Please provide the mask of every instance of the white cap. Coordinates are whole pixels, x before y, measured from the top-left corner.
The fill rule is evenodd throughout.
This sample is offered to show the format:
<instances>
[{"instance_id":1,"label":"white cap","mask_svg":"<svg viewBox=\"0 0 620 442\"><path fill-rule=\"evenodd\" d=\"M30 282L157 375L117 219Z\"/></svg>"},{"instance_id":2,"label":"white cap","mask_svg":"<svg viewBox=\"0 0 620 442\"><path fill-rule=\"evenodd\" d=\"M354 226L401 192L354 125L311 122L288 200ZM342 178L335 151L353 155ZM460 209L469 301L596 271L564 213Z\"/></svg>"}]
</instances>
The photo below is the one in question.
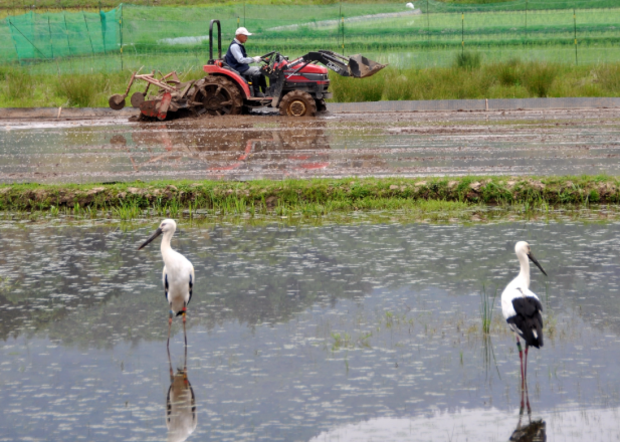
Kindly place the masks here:
<instances>
[{"instance_id":1,"label":"white cap","mask_svg":"<svg viewBox=\"0 0 620 442\"><path fill-rule=\"evenodd\" d=\"M244 27L240 27L236 30L235 35L244 35L249 36L254 34L248 32L248 30Z\"/></svg>"}]
</instances>

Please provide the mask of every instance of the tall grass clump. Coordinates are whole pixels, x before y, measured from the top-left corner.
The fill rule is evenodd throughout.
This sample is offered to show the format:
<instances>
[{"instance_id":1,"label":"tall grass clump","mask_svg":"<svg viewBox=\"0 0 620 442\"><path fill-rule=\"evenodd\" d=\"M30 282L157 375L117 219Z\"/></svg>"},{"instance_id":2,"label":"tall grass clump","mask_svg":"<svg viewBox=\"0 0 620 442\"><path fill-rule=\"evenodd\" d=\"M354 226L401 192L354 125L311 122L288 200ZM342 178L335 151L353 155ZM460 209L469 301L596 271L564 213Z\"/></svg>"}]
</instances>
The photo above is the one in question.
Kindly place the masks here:
<instances>
[{"instance_id":1,"label":"tall grass clump","mask_svg":"<svg viewBox=\"0 0 620 442\"><path fill-rule=\"evenodd\" d=\"M516 86L520 85L522 73L521 67L522 65L519 59L512 59L508 61L509 62L496 64L489 66L492 69L496 71L497 78L501 86L508 86L506 87Z\"/></svg>"},{"instance_id":2,"label":"tall grass clump","mask_svg":"<svg viewBox=\"0 0 620 442\"><path fill-rule=\"evenodd\" d=\"M457 54L456 58L455 56L454 66L461 69L465 69L472 70L480 68L481 64L481 56L478 52L464 51Z\"/></svg>"},{"instance_id":3,"label":"tall grass clump","mask_svg":"<svg viewBox=\"0 0 620 442\"><path fill-rule=\"evenodd\" d=\"M333 85L332 88L334 96L334 101L341 102L376 101L381 101L385 85L386 73L382 71L368 78L362 80L348 77L342 77L338 75L331 76L330 79Z\"/></svg>"},{"instance_id":4,"label":"tall grass clump","mask_svg":"<svg viewBox=\"0 0 620 442\"><path fill-rule=\"evenodd\" d=\"M620 64L601 64L592 69L592 73L594 77L594 81L601 86L602 89L613 90L620 90Z\"/></svg>"},{"instance_id":5,"label":"tall grass clump","mask_svg":"<svg viewBox=\"0 0 620 442\"><path fill-rule=\"evenodd\" d=\"M553 64L543 63L537 63L531 62L524 66L524 70L522 76L523 84L530 93L531 94L537 97L547 97L552 86L558 74L559 66Z\"/></svg>"},{"instance_id":6,"label":"tall grass clump","mask_svg":"<svg viewBox=\"0 0 620 442\"><path fill-rule=\"evenodd\" d=\"M32 97L35 89L35 83L34 78L23 69L18 67L7 66L7 67L0 68L0 78L3 83L1 87L4 93L9 100L22 100Z\"/></svg>"},{"instance_id":7,"label":"tall grass clump","mask_svg":"<svg viewBox=\"0 0 620 442\"><path fill-rule=\"evenodd\" d=\"M101 73L94 75L85 75L63 76L59 77L56 87L56 91L59 96L66 96L68 106L90 107L95 105L97 96L101 90L102 82L101 84L102 77Z\"/></svg>"}]
</instances>

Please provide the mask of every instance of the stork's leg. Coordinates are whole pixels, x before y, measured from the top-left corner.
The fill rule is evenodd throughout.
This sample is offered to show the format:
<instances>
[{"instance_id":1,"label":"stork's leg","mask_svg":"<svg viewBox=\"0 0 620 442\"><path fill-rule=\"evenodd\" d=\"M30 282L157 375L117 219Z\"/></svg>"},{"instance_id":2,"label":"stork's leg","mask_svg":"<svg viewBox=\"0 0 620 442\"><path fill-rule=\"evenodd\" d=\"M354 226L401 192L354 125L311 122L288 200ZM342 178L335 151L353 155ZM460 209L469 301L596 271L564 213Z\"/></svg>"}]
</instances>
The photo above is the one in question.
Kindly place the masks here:
<instances>
[{"instance_id":1,"label":"stork's leg","mask_svg":"<svg viewBox=\"0 0 620 442\"><path fill-rule=\"evenodd\" d=\"M169 348L169 343L171 332L171 326L173 318L173 314L172 310L170 310L169 317L169 329L167 345Z\"/></svg>"},{"instance_id":2,"label":"stork's leg","mask_svg":"<svg viewBox=\"0 0 620 442\"><path fill-rule=\"evenodd\" d=\"M187 348L187 344L186 325L186 306L184 305L182 313L183 323L184 333L185 345Z\"/></svg>"},{"instance_id":3,"label":"stork's leg","mask_svg":"<svg viewBox=\"0 0 620 442\"><path fill-rule=\"evenodd\" d=\"M527 387L527 367L528 353L529 347L526 342L525 355L524 371L525 381L526 400L527 404L528 414L532 412L531 411L529 401L529 395Z\"/></svg>"},{"instance_id":4,"label":"stork's leg","mask_svg":"<svg viewBox=\"0 0 620 442\"><path fill-rule=\"evenodd\" d=\"M531 415L531 409L529 401L529 393L527 383L526 381L525 388L525 394L528 417L529 416Z\"/></svg>"},{"instance_id":5,"label":"stork's leg","mask_svg":"<svg viewBox=\"0 0 620 442\"><path fill-rule=\"evenodd\" d=\"M525 354L524 371L525 381L527 385L527 363L529 346L528 346L526 342L525 350Z\"/></svg>"},{"instance_id":6,"label":"stork's leg","mask_svg":"<svg viewBox=\"0 0 620 442\"><path fill-rule=\"evenodd\" d=\"M518 335L516 338L518 351L519 351L520 364L521 374L521 379L522 381L521 388L523 392L523 390L525 386L524 374L523 361L523 356L522 349ZM527 350L527 345L526 347L526 352Z\"/></svg>"}]
</instances>

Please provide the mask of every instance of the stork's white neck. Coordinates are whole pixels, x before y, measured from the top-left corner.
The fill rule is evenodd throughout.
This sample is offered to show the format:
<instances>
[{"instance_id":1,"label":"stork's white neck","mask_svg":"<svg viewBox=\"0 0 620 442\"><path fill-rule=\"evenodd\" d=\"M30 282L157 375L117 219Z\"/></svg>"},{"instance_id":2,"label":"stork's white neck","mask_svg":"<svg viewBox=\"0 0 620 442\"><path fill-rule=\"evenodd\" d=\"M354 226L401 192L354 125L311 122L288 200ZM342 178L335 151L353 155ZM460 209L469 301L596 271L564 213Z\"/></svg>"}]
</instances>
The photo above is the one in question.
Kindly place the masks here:
<instances>
[{"instance_id":1,"label":"stork's white neck","mask_svg":"<svg viewBox=\"0 0 620 442\"><path fill-rule=\"evenodd\" d=\"M520 264L520 271L518 276L525 284L526 288L529 288L530 284L530 272L529 259L525 253L516 253ZM163 245L163 240L162 243Z\"/></svg>"},{"instance_id":2,"label":"stork's white neck","mask_svg":"<svg viewBox=\"0 0 620 442\"><path fill-rule=\"evenodd\" d=\"M160 250L161 250L162 256L165 262L167 257L172 250L171 245L171 239L174 233L174 231L167 231L163 233L162 238Z\"/></svg>"}]
</instances>

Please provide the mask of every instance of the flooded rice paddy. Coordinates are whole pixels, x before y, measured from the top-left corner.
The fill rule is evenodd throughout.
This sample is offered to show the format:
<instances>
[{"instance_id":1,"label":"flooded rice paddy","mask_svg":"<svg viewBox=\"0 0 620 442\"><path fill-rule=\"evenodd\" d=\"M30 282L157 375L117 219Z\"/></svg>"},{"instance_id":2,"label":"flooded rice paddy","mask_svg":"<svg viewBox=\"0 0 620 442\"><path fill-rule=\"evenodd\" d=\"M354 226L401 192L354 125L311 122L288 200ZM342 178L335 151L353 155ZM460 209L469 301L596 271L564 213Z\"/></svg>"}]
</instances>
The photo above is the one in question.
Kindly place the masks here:
<instances>
[{"instance_id":1,"label":"flooded rice paddy","mask_svg":"<svg viewBox=\"0 0 620 442\"><path fill-rule=\"evenodd\" d=\"M397 223L311 226L199 224L181 221L172 245L187 256L196 267L196 284L188 312L188 345L185 356L180 318L175 319L169 357L166 350L167 306L161 286L161 257L156 243L137 253L136 249L159 221L126 226L91 222L67 226L61 221L38 223L2 221L0 236L0 440L179 441L508 441L515 430L545 432L549 441L613 441L620 436L620 292L620 225L616 223L505 223L470 226ZM501 317L498 300L492 301L519 269L513 250L516 240L527 240L550 277L532 269L532 290L540 295L545 311L545 347L530 352L528 376L532 414L518 419L521 399L517 348ZM492 303L493 316L489 336L481 332L483 300Z\"/></svg>"},{"instance_id":2,"label":"flooded rice paddy","mask_svg":"<svg viewBox=\"0 0 620 442\"><path fill-rule=\"evenodd\" d=\"M180 120L163 123L130 123L124 120L21 122L4 122L0 129L0 182L76 183L163 179L234 179L369 176L422 176L483 174L538 175L620 174L620 125L620 111L609 109L563 110L496 112L429 112L385 114L329 114L313 119L293 120L270 115L259 115L193 120Z\"/></svg>"}]
</instances>

